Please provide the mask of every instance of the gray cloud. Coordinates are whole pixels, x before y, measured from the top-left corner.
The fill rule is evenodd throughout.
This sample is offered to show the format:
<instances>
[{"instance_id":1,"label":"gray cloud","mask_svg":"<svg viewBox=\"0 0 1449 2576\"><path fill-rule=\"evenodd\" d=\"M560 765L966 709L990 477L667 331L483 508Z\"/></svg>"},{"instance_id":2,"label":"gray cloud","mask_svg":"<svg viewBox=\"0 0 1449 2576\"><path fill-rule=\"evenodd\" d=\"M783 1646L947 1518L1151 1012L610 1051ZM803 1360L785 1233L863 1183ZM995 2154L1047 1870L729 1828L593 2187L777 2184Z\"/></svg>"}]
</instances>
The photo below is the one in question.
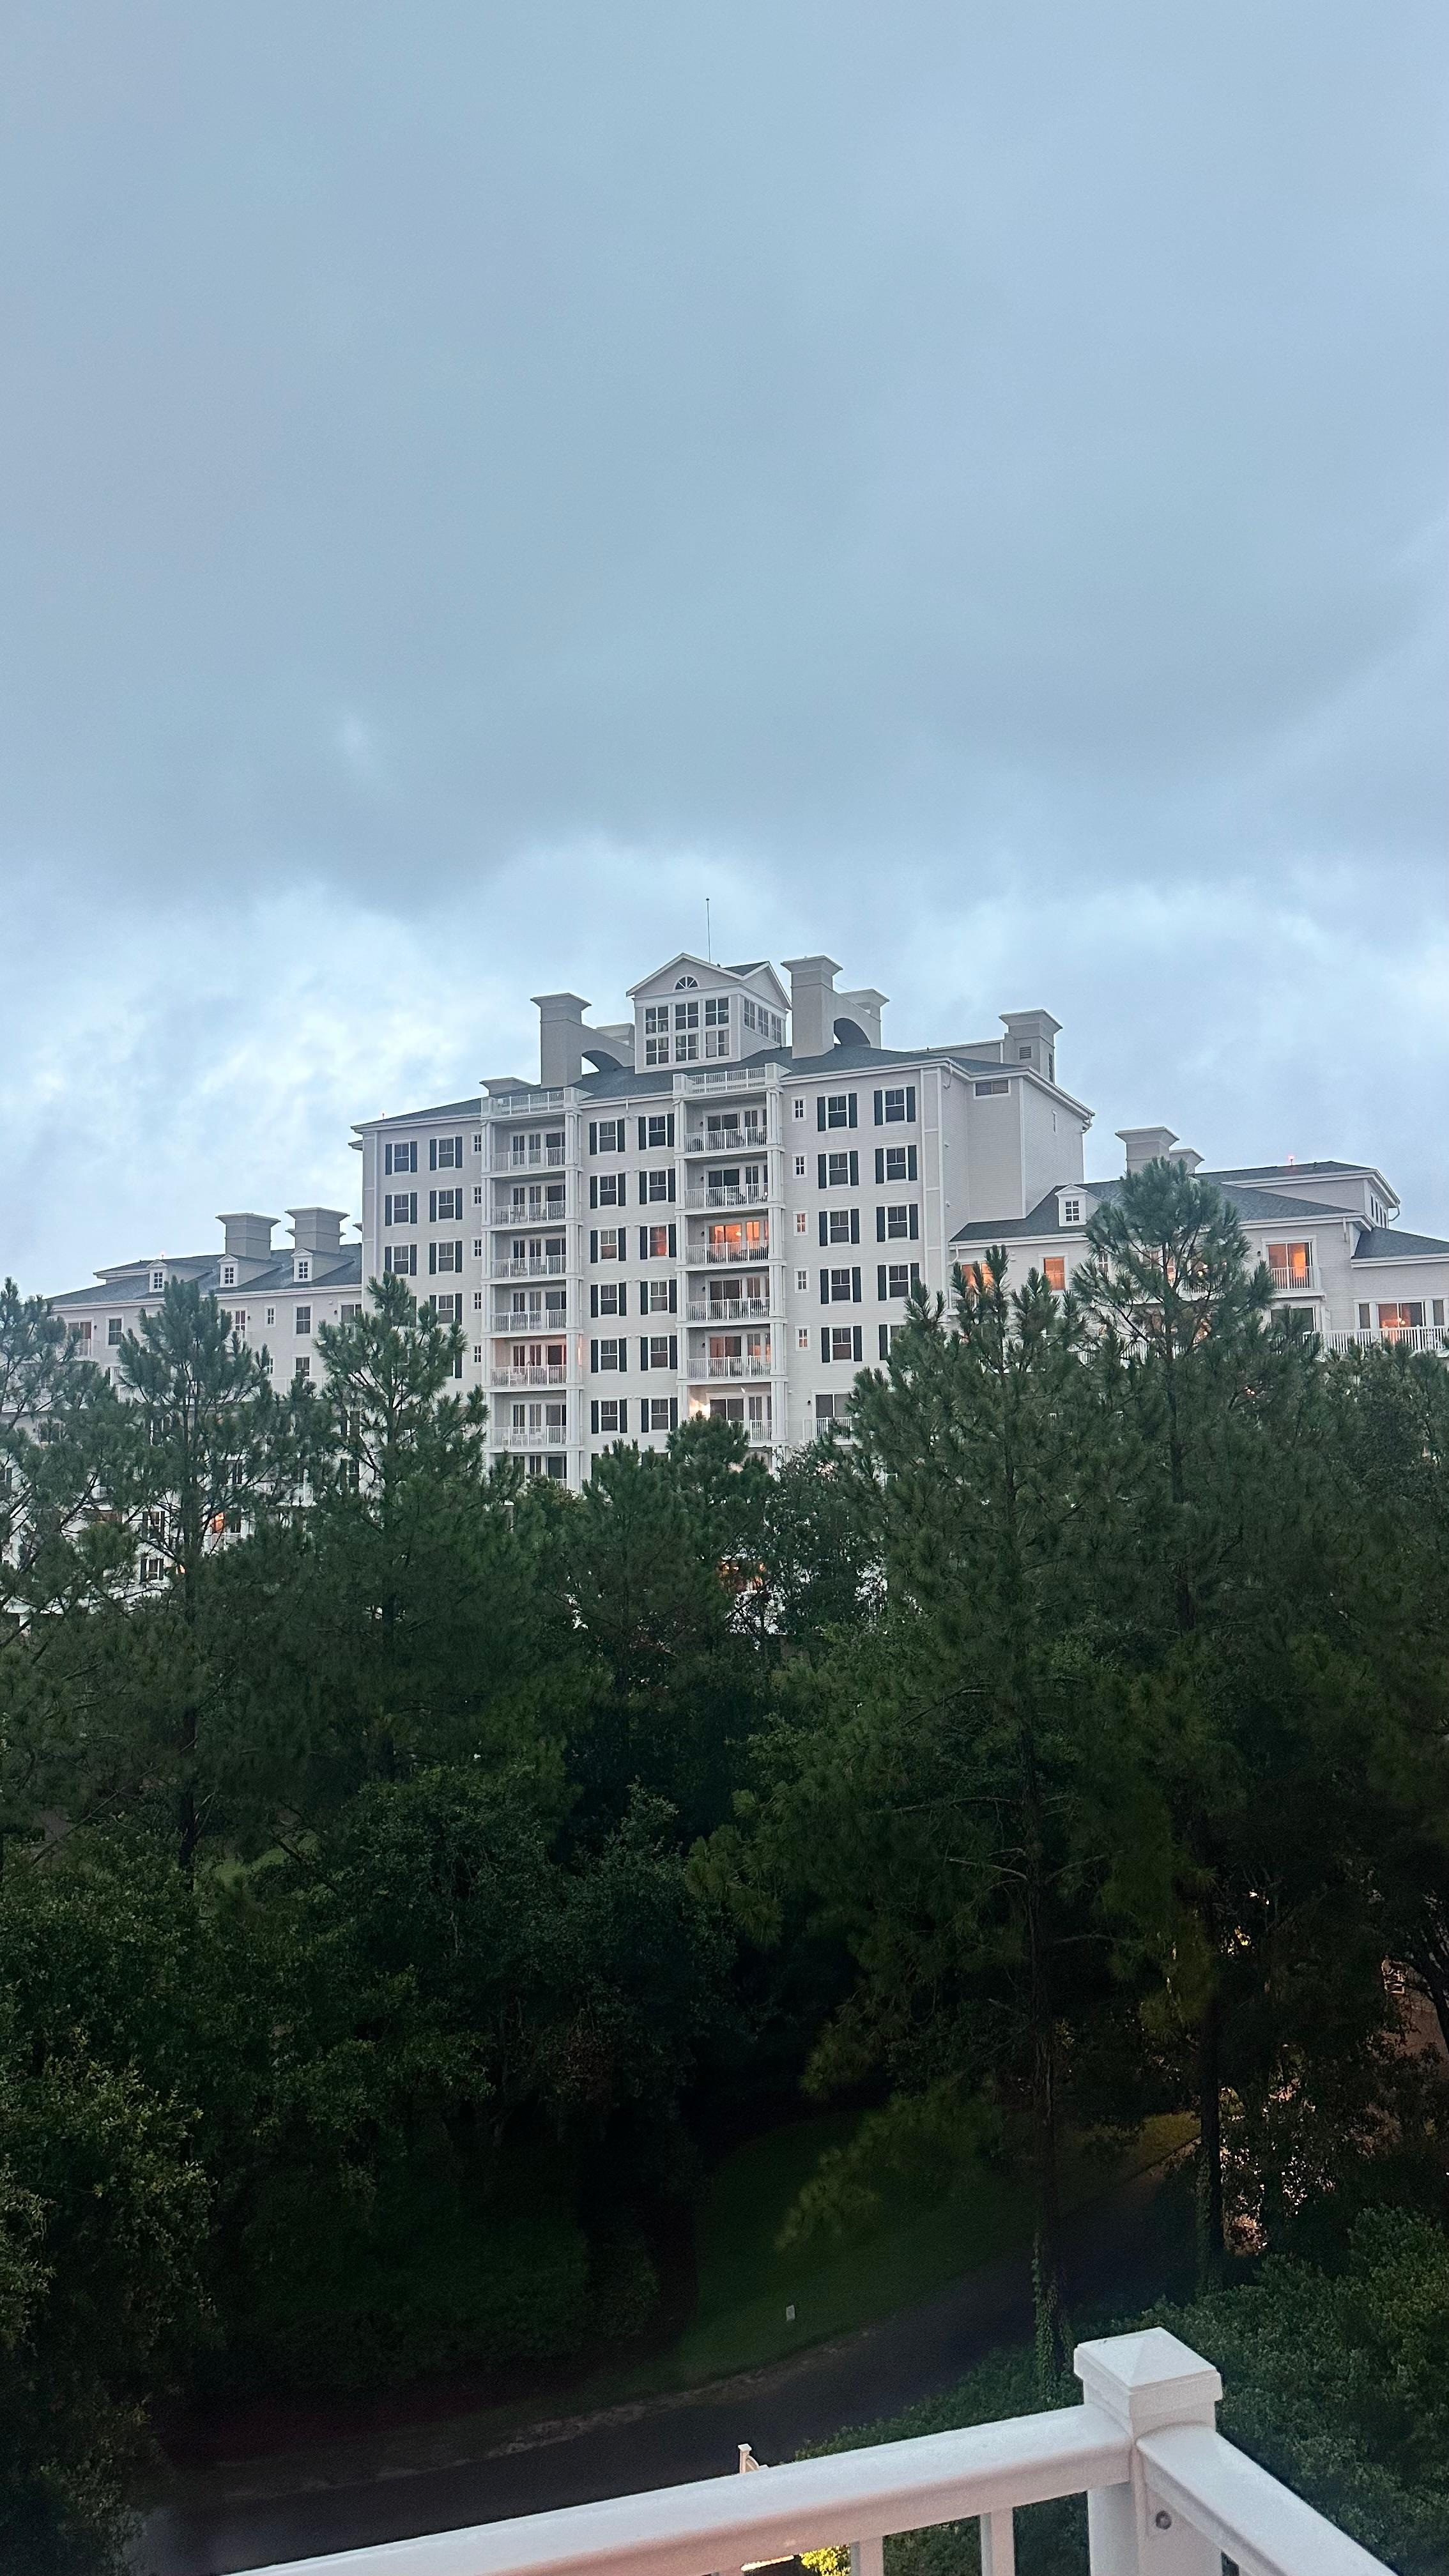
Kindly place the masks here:
<instances>
[{"instance_id":1,"label":"gray cloud","mask_svg":"<svg viewBox=\"0 0 1449 2576\"><path fill-rule=\"evenodd\" d=\"M148 1241L208 1240L213 1206L346 1184L345 1124L381 1106L377 1082L459 1084L529 1044L519 993L571 980L609 1009L656 952L699 937L705 889L733 948L823 944L896 994L895 1028L942 1037L1038 997L1065 1019L1071 1078L1113 1124L1162 1113L1211 1153L1375 1151L1423 1222L1449 1223L1449 1175L1426 1100L1449 1072L1444 864L1442 387L1448 29L1439 7L1263 0L1206 11L786 0L394 6L23 5L0 31L0 599L0 830L12 1012L0 1083L11 1170L32 1175L1 1253L45 1285ZM47 1177L66 1138L87 1179L57 1207Z\"/></svg>"}]
</instances>

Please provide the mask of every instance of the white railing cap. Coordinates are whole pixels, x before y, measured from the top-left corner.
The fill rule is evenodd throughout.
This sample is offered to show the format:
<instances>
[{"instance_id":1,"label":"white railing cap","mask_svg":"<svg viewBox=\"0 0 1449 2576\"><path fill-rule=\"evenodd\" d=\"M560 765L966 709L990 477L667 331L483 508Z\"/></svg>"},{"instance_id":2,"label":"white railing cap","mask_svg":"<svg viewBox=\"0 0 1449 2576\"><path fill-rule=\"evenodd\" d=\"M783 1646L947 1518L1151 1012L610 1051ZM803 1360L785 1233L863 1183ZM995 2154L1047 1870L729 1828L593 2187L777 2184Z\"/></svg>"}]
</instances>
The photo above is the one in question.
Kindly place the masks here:
<instances>
[{"instance_id":1,"label":"white railing cap","mask_svg":"<svg viewBox=\"0 0 1449 2576\"><path fill-rule=\"evenodd\" d=\"M1383 2563L1281 2482L1204 2424L1177 2424L1146 2435L1138 2448L1148 2490L1253 2576L1391 2576Z\"/></svg>"},{"instance_id":2,"label":"white railing cap","mask_svg":"<svg viewBox=\"0 0 1449 2576\"><path fill-rule=\"evenodd\" d=\"M1102 2408L1135 2437L1171 2424L1215 2425L1215 2408L1222 2395L1222 2381L1216 2368L1164 2328L1150 2328L1143 2331L1085 2342L1076 2347L1072 2362L1087 2401Z\"/></svg>"}]
</instances>

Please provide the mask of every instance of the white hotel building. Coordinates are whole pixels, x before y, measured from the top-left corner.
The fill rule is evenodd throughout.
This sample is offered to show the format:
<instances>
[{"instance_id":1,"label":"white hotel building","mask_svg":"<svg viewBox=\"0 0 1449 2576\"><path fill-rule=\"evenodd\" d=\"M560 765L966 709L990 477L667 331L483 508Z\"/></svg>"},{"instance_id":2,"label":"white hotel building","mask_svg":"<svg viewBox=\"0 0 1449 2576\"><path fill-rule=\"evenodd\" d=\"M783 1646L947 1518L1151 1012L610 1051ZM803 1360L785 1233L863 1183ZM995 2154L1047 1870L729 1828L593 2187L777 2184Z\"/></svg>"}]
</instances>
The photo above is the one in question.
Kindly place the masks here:
<instances>
[{"instance_id":1,"label":"white hotel building","mask_svg":"<svg viewBox=\"0 0 1449 2576\"><path fill-rule=\"evenodd\" d=\"M771 1457L802 1443L847 1399L856 1370L885 1356L913 1281L948 1290L955 1267L1003 1240L1020 1275L1035 1266L1061 1288L1082 1258L1091 1209L1121 1183L1084 1179L1084 1143L1092 1113L1057 1082L1055 1020L1044 1010L1002 1014L1003 1036L904 1050L882 1045L882 993L835 990L836 962L820 955L786 961L789 990L766 961L726 967L683 954L632 988L630 1020L591 1028L575 994L540 995L540 1080L487 1076L474 1096L360 1125L361 1245L342 1246L337 1210L294 1209L294 1246L273 1254L267 1218L228 1216L222 1253L125 1264L55 1303L98 1360L170 1274L199 1278L287 1376L320 1372L310 1348L317 1321L343 1320L366 1280L397 1272L466 1332L461 1379L487 1396L491 1449L577 1486L598 1450L618 1438L657 1445L688 1415L725 1414ZM1281 1304L1297 1308L1328 1343L1383 1335L1445 1348L1449 1244L1397 1229L1398 1200L1375 1169L1314 1162L1208 1174L1236 1204L1252 1249L1269 1263ZM1161 1128L1123 1131L1129 1170L1177 1141Z\"/></svg>"}]
</instances>

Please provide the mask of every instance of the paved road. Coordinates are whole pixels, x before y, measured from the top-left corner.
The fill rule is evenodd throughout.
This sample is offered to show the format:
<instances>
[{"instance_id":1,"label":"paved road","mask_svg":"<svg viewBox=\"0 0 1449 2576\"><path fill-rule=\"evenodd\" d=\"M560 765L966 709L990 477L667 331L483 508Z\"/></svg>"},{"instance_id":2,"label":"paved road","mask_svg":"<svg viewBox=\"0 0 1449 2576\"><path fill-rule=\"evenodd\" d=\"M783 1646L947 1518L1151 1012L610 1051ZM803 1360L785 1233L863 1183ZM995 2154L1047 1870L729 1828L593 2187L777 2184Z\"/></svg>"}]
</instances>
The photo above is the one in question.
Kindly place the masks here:
<instances>
[{"instance_id":1,"label":"paved road","mask_svg":"<svg viewBox=\"0 0 1449 2576\"><path fill-rule=\"evenodd\" d=\"M1030 2330L1028 2262L1019 2255L1001 2259L906 2312L769 2368L711 2386L500 2433L496 2413L403 2428L279 2456L177 2474L167 2500L147 2520L133 2564L147 2576L212 2576L728 2472L745 2440L763 2462L782 2460L850 2425L865 2423L947 2388L991 2348ZM1154 2293L1176 2251L1155 2176L1144 2176L1068 2221L1069 2288L1077 2303L1131 2303Z\"/></svg>"}]
</instances>

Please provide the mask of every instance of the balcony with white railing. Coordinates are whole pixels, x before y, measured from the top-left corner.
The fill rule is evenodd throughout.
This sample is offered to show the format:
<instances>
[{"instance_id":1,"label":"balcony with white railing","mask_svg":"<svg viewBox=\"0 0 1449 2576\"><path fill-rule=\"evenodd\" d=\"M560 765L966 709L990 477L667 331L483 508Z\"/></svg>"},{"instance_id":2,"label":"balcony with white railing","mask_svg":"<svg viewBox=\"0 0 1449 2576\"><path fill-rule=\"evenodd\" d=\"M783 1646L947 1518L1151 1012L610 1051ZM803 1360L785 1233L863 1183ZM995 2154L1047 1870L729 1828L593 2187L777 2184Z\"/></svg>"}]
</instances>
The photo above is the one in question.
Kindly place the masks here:
<instances>
[{"instance_id":1,"label":"balcony with white railing","mask_svg":"<svg viewBox=\"0 0 1449 2576\"><path fill-rule=\"evenodd\" d=\"M773 1372L773 1365L768 1354L757 1356L752 1355L708 1356L690 1366L689 1375L691 1382L700 1383L707 1381L769 1378Z\"/></svg>"},{"instance_id":2,"label":"balcony with white railing","mask_svg":"<svg viewBox=\"0 0 1449 2576\"><path fill-rule=\"evenodd\" d=\"M686 1184L684 1202L687 1208L695 1210L710 1210L767 1204L770 1194L768 1180L762 1179L757 1183L737 1184L692 1182Z\"/></svg>"},{"instance_id":3,"label":"balcony with white railing","mask_svg":"<svg viewBox=\"0 0 1449 2576\"><path fill-rule=\"evenodd\" d=\"M739 1267L756 1266L769 1258L769 1242L765 1239L744 1242L695 1240L685 1243L685 1260L687 1265L725 1265Z\"/></svg>"},{"instance_id":4,"label":"balcony with white railing","mask_svg":"<svg viewBox=\"0 0 1449 2576\"><path fill-rule=\"evenodd\" d=\"M564 1385L567 1381L568 1372L565 1365L546 1364L496 1367L490 1373L491 1386L501 1389Z\"/></svg>"},{"instance_id":5,"label":"balcony with white railing","mask_svg":"<svg viewBox=\"0 0 1449 2576\"><path fill-rule=\"evenodd\" d=\"M516 1259L500 1252L494 1256L491 1267L491 1275L496 1278L555 1277L564 1275L568 1267L567 1254L553 1254L532 1256Z\"/></svg>"},{"instance_id":6,"label":"balcony with white railing","mask_svg":"<svg viewBox=\"0 0 1449 2576\"><path fill-rule=\"evenodd\" d=\"M778 1075L778 1067L771 1073L760 1067L735 1064L689 1073L676 1074L675 1089L686 1098L730 1092L764 1090Z\"/></svg>"},{"instance_id":7,"label":"balcony with white railing","mask_svg":"<svg viewBox=\"0 0 1449 2576\"><path fill-rule=\"evenodd\" d=\"M738 1128L725 1131L697 1125L687 1126L682 1130L682 1150L688 1155L707 1154L723 1158L766 1152L770 1141L766 1122L762 1112L759 1125L743 1124Z\"/></svg>"},{"instance_id":8,"label":"balcony with white railing","mask_svg":"<svg viewBox=\"0 0 1449 2576\"><path fill-rule=\"evenodd\" d=\"M566 1447L567 1435L564 1424L520 1426L500 1424L493 1427L493 1438L496 1443L511 1450L557 1451Z\"/></svg>"},{"instance_id":9,"label":"balcony with white railing","mask_svg":"<svg viewBox=\"0 0 1449 2576\"><path fill-rule=\"evenodd\" d=\"M690 1323L720 1327L766 1322L771 1316L772 1308L769 1299L730 1299L709 1301L697 1299L688 1302L687 1319Z\"/></svg>"},{"instance_id":10,"label":"balcony with white railing","mask_svg":"<svg viewBox=\"0 0 1449 2576\"><path fill-rule=\"evenodd\" d=\"M823 2549L849 2547L852 2576L882 2576L885 2538L976 2518L984 2576L1014 2576L1016 2509L1054 2499L1083 2497L1091 2576L1220 2576L1224 2557L1247 2576L1391 2576L1385 2565L1218 2433L1215 2418L1222 2387L1218 2371L1167 2331L1157 2328L1080 2345L1073 2360L1084 2400L1076 2406L592 2503L261 2570L249 2576L322 2576L333 2563L339 2576L735 2576ZM745 2444L739 2466L754 2467Z\"/></svg>"},{"instance_id":11,"label":"balcony with white railing","mask_svg":"<svg viewBox=\"0 0 1449 2576\"><path fill-rule=\"evenodd\" d=\"M488 1165L489 1172L497 1178L526 1176L529 1172L564 1168L566 1164L566 1149L560 1145L543 1146L539 1138L530 1138L529 1143L539 1145L539 1150L520 1154L504 1148L502 1139L497 1140L494 1153Z\"/></svg>"},{"instance_id":12,"label":"balcony with white railing","mask_svg":"<svg viewBox=\"0 0 1449 2576\"><path fill-rule=\"evenodd\" d=\"M490 1118L515 1119L547 1114L556 1115L564 1109L568 1096L565 1088L540 1088L489 1095L484 1105L484 1114Z\"/></svg>"},{"instance_id":13,"label":"balcony with white railing","mask_svg":"<svg viewBox=\"0 0 1449 2576\"><path fill-rule=\"evenodd\" d=\"M1339 1352L1355 1348L1368 1348L1385 1345L1406 1351L1430 1351L1449 1358L1449 1326L1422 1326L1385 1324L1349 1331L1330 1332L1324 1336L1324 1345L1328 1350Z\"/></svg>"}]
</instances>

